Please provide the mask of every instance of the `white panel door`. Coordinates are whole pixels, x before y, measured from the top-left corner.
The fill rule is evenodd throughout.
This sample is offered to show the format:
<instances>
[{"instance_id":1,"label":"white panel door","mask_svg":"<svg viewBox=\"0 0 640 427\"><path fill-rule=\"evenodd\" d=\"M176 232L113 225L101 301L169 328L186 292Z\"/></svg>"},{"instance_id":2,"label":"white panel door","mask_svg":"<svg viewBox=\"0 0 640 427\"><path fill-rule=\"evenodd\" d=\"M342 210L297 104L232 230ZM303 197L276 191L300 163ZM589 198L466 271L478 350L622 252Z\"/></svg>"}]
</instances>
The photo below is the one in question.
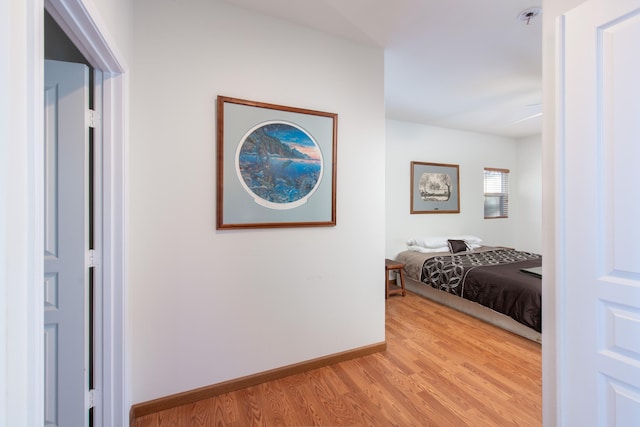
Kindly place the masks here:
<instances>
[{"instance_id":1,"label":"white panel door","mask_svg":"<svg viewBox=\"0 0 640 427\"><path fill-rule=\"evenodd\" d=\"M44 296L45 402L45 426L78 427L88 425L88 412L86 398L88 391L88 271L86 258L88 253L88 157L89 131L87 124L89 84L88 68L84 65L54 61L45 61L45 215L44 257L45 261Z\"/></svg>"},{"instance_id":2,"label":"white panel door","mask_svg":"<svg viewBox=\"0 0 640 427\"><path fill-rule=\"evenodd\" d=\"M560 426L640 426L640 0L589 0L567 14L560 20L558 122L558 184L557 285L563 290L558 305L558 407Z\"/></svg>"}]
</instances>

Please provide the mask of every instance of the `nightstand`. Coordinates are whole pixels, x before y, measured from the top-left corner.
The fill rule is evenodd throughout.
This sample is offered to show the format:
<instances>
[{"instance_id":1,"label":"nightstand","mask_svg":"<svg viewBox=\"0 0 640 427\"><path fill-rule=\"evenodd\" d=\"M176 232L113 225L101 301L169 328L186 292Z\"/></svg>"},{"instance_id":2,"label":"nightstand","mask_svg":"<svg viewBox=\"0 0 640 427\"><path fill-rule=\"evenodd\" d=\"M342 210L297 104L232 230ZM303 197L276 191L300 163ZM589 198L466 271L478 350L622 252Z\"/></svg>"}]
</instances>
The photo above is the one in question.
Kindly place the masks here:
<instances>
[{"instance_id":1,"label":"nightstand","mask_svg":"<svg viewBox=\"0 0 640 427\"><path fill-rule=\"evenodd\" d=\"M399 294L405 297L406 293L404 281L404 275L403 270L405 265L397 261L385 259L385 279L386 291L385 298L387 298L391 295ZM397 279L389 280L389 275L391 271L394 271L397 278L398 274L400 278L400 283L399 287L390 290L390 284L394 284L397 285Z\"/></svg>"}]
</instances>

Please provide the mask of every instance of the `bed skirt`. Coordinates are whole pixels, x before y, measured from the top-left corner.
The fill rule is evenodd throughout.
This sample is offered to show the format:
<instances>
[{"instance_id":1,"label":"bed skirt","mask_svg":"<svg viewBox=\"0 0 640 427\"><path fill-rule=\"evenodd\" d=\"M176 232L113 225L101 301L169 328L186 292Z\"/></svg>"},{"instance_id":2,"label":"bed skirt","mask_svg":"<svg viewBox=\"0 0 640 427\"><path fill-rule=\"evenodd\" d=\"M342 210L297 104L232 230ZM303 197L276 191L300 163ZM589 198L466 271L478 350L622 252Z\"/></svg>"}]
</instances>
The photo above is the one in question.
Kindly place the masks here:
<instances>
[{"instance_id":1,"label":"bed skirt","mask_svg":"<svg viewBox=\"0 0 640 427\"><path fill-rule=\"evenodd\" d=\"M542 339L541 333L527 326L520 323L505 315L472 301L466 300L455 295L440 291L405 275L405 286L407 290L434 301L457 310L493 325L531 340L541 343Z\"/></svg>"}]
</instances>

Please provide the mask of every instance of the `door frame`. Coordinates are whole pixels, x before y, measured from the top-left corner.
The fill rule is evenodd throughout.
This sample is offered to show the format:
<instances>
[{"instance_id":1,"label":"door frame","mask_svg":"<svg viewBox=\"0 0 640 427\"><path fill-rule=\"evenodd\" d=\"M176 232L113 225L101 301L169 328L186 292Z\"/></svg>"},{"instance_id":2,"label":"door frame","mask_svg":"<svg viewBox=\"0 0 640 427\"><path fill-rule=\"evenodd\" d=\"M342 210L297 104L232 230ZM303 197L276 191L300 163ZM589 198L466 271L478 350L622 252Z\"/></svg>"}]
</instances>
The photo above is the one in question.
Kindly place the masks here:
<instances>
[{"instance_id":1,"label":"door frame","mask_svg":"<svg viewBox=\"0 0 640 427\"><path fill-rule=\"evenodd\" d=\"M82 0L29 0L24 10L24 22L27 95L25 124L32 133L26 136L27 152L27 205L31 216L26 226L27 238L31 245L27 255L28 268L26 310L28 321L23 330L26 336L28 384L22 405L32 417L27 425L41 425L44 417L42 406L44 389L43 362L43 233L43 117L44 19L45 8L95 69L103 72L102 95L102 196L99 202L103 224L103 238L100 246L103 288L101 312L103 317L103 328L101 339L102 388L100 395L102 413L96 425L126 426L129 422L127 409L130 405L128 366L126 355L126 317L127 261L128 245L127 237L128 211L127 190L128 124L126 115L129 96L128 83L128 66L118 51L116 44L107 31L93 3Z\"/></svg>"},{"instance_id":2,"label":"door frame","mask_svg":"<svg viewBox=\"0 0 640 427\"><path fill-rule=\"evenodd\" d=\"M102 166L102 179L97 180L102 184L101 198L96 203L101 208L96 215L102 218L103 231L101 241L97 241L102 285L103 291L99 299L101 303L95 313L102 313L102 332L95 336L101 340L96 346L103 350L95 356L102 360L96 365L102 367L101 386L98 397L100 401L97 425L124 425L128 423L126 389L125 330L126 248L126 187L127 123L125 119L128 73L123 58L118 54L115 44L101 29L97 13L81 0L45 0L44 6L94 68L102 72L102 99L96 95L96 110L101 112Z\"/></svg>"}]
</instances>

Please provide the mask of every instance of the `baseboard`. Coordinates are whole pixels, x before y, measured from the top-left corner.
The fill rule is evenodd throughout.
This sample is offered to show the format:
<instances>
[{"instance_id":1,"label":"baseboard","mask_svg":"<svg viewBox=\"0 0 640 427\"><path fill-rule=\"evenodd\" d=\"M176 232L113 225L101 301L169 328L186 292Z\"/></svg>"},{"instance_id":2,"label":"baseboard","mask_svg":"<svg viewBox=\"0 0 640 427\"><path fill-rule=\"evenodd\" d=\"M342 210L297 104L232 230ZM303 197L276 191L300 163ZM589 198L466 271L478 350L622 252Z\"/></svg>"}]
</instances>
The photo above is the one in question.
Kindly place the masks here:
<instances>
[{"instance_id":1,"label":"baseboard","mask_svg":"<svg viewBox=\"0 0 640 427\"><path fill-rule=\"evenodd\" d=\"M130 425L134 426L135 419L147 415L220 395L226 393L277 379L323 367L360 357L384 351L386 350L386 341L367 346L310 360L231 380L172 395L133 405L130 411Z\"/></svg>"}]
</instances>

